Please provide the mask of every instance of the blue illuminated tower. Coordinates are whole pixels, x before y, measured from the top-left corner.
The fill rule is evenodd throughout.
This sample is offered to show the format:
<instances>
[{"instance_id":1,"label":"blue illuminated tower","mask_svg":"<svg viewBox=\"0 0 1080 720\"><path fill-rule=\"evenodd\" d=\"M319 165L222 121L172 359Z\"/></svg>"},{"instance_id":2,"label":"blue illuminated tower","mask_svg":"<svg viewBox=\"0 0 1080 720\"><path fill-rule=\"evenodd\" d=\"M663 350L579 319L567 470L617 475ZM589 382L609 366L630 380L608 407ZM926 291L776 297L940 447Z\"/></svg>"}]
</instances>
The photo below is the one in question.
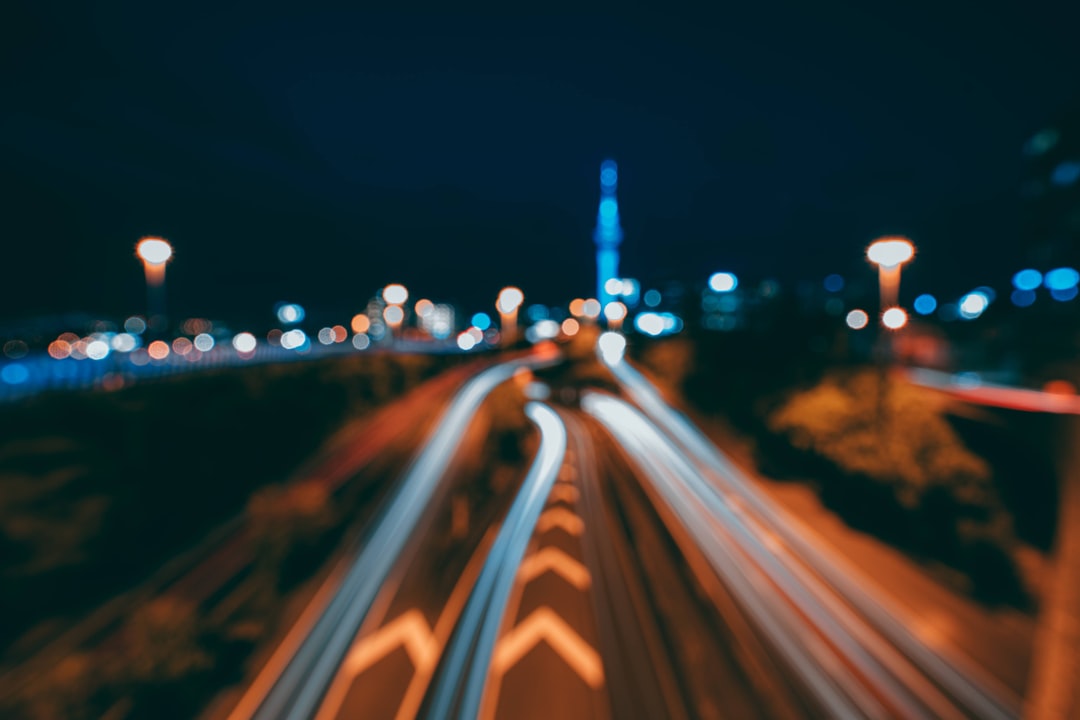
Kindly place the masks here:
<instances>
[{"instance_id":1,"label":"blue illuminated tower","mask_svg":"<svg viewBox=\"0 0 1080 720\"><path fill-rule=\"evenodd\" d=\"M600 180L601 192L596 229L594 235L597 257L597 298L603 306L614 299L613 295L607 292L605 286L609 279L618 278L619 250L623 234L620 224L618 206L616 197L617 177L617 164L611 160L605 160L601 165Z\"/></svg>"}]
</instances>

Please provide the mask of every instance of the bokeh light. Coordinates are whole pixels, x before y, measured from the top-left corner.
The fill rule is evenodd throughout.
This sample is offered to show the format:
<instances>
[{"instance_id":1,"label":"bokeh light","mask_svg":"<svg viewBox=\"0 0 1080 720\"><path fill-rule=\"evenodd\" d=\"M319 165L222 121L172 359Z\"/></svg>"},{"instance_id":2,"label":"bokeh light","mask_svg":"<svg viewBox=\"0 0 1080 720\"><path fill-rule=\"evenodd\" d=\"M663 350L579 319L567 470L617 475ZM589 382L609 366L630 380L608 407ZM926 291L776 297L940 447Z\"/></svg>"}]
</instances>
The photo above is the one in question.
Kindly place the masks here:
<instances>
[{"instance_id":1,"label":"bokeh light","mask_svg":"<svg viewBox=\"0 0 1080 720\"><path fill-rule=\"evenodd\" d=\"M580 317L584 316L584 310L585 300L581 298L574 298L569 304L569 310L572 316L576 317Z\"/></svg>"},{"instance_id":2,"label":"bokeh light","mask_svg":"<svg viewBox=\"0 0 1080 720\"><path fill-rule=\"evenodd\" d=\"M186 337L179 337L174 339L172 346L172 351L181 356L185 356L192 352L194 347L192 342Z\"/></svg>"},{"instance_id":3,"label":"bokeh light","mask_svg":"<svg viewBox=\"0 0 1080 720\"><path fill-rule=\"evenodd\" d=\"M865 328L868 324L869 320L868 314L864 311L860 309L854 309L849 312L846 317L846 323L848 327L857 330Z\"/></svg>"},{"instance_id":4,"label":"bokeh light","mask_svg":"<svg viewBox=\"0 0 1080 720\"><path fill-rule=\"evenodd\" d=\"M621 302L617 301L613 301L604 306L604 310L603 311L606 319L610 322L620 322L627 316L627 307Z\"/></svg>"},{"instance_id":5,"label":"bokeh light","mask_svg":"<svg viewBox=\"0 0 1080 720\"><path fill-rule=\"evenodd\" d=\"M508 314L514 312L522 303L524 299L524 294L519 288L511 286L501 290L498 296L496 306L500 313L504 313Z\"/></svg>"},{"instance_id":6,"label":"bokeh light","mask_svg":"<svg viewBox=\"0 0 1080 720\"><path fill-rule=\"evenodd\" d=\"M491 327L492 323L492 319L487 313L481 312L476 312L471 319L471 324L483 331L484 331Z\"/></svg>"},{"instance_id":7,"label":"bokeh light","mask_svg":"<svg viewBox=\"0 0 1080 720\"><path fill-rule=\"evenodd\" d=\"M626 338L620 333L612 332L608 331L601 334L598 340L598 348L605 362L609 364L614 364L622 360L626 346Z\"/></svg>"},{"instance_id":8,"label":"bokeh light","mask_svg":"<svg viewBox=\"0 0 1080 720\"><path fill-rule=\"evenodd\" d=\"M294 324L300 322L304 319L306 313L303 307L294 303L281 303L276 310L276 315L279 321L285 324Z\"/></svg>"},{"instance_id":9,"label":"bokeh light","mask_svg":"<svg viewBox=\"0 0 1080 720\"><path fill-rule=\"evenodd\" d=\"M389 304L394 305L404 304L408 299L409 295L407 289L402 284L390 284L383 289L382 296L384 301Z\"/></svg>"},{"instance_id":10,"label":"bokeh light","mask_svg":"<svg viewBox=\"0 0 1080 720\"><path fill-rule=\"evenodd\" d=\"M896 307L887 309L882 315L882 324L887 328L893 330L899 329L905 326L908 320L908 314L901 308Z\"/></svg>"},{"instance_id":11,"label":"bokeh light","mask_svg":"<svg viewBox=\"0 0 1080 720\"><path fill-rule=\"evenodd\" d=\"M170 353L170 349L169 344L161 340L154 340L147 348L147 352L150 358L154 360L164 360Z\"/></svg>"},{"instance_id":12,"label":"bokeh light","mask_svg":"<svg viewBox=\"0 0 1080 720\"><path fill-rule=\"evenodd\" d=\"M0 372L0 377L5 383L13 385L18 385L26 382L29 378L29 371L23 363L13 362L4 366Z\"/></svg>"},{"instance_id":13,"label":"bokeh light","mask_svg":"<svg viewBox=\"0 0 1080 720\"><path fill-rule=\"evenodd\" d=\"M87 344L86 351L87 357L93 360L103 360L110 354L110 347L108 343L100 339L96 339Z\"/></svg>"},{"instance_id":14,"label":"bokeh light","mask_svg":"<svg viewBox=\"0 0 1080 720\"><path fill-rule=\"evenodd\" d=\"M733 274L729 272L716 272L710 276L708 282L709 288L715 292L728 292L733 290L737 287L738 283L737 277Z\"/></svg>"},{"instance_id":15,"label":"bokeh light","mask_svg":"<svg viewBox=\"0 0 1080 720\"><path fill-rule=\"evenodd\" d=\"M1046 273L1044 277L1044 283L1046 288L1050 290L1066 290L1076 287L1080 281L1080 274L1074 269L1070 267L1064 267L1051 270Z\"/></svg>"},{"instance_id":16,"label":"bokeh light","mask_svg":"<svg viewBox=\"0 0 1080 720\"><path fill-rule=\"evenodd\" d=\"M352 339L352 345L358 350L363 350L368 348L372 342L366 333L356 333Z\"/></svg>"},{"instance_id":17,"label":"bokeh light","mask_svg":"<svg viewBox=\"0 0 1080 720\"><path fill-rule=\"evenodd\" d=\"M194 338L194 346L202 352L207 352L214 348L215 342L214 338L209 333L201 333Z\"/></svg>"},{"instance_id":18,"label":"bokeh light","mask_svg":"<svg viewBox=\"0 0 1080 720\"><path fill-rule=\"evenodd\" d=\"M118 352L127 353L132 351L138 346L139 341L136 335L126 333L119 333L112 338L111 343L112 348Z\"/></svg>"},{"instance_id":19,"label":"bokeh light","mask_svg":"<svg viewBox=\"0 0 1080 720\"><path fill-rule=\"evenodd\" d=\"M963 296L959 304L959 312L962 317L968 320L978 318L985 311L989 304L989 299L985 294L979 291L974 291Z\"/></svg>"},{"instance_id":20,"label":"bokeh light","mask_svg":"<svg viewBox=\"0 0 1080 720\"><path fill-rule=\"evenodd\" d=\"M142 334L147 328L146 322L141 316L133 316L126 319L124 323L124 328L127 332L135 334Z\"/></svg>"},{"instance_id":21,"label":"bokeh light","mask_svg":"<svg viewBox=\"0 0 1080 720\"><path fill-rule=\"evenodd\" d=\"M650 289L643 295L643 300L646 306L654 308L658 306L662 300L662 296L660 292L654 289Z\"/></svg>"},{"instance_id":22,"label":"bokeh light","mask_svg":"<svg viewBox=\"0 0 1080 720\"><path fill-rule=\"evenodd\" d=\"M1032 269L1025 269L1018 272L1013 276L1012 281L1013 286L1018 290L1025 291L1032 291L1040 287L1043 281L1043 276L1038 270Z\"/></svg>"},{"instance_id":23,"label":"bokeh light","mask_svg":"<svg viewBox=\"0 0 1080 720\"><path fill-rule=\"evenodd\" d=\"M590 298L583 301L581 312L582 316L589 319L595 319L599 317L601 310L601 305L599 301L592 298Z\"/></svg>"},{"instance_id":24,"label":"bokeh light","mask_svg":"<svg viewBox=\"0 0 1080 720\"><path fill-rule=\"evenodd\" d=\"M433 302L428 299L419 299L414 306L414 310L417 316L424 318L428 317L432 313L434 312L435 307Z\"/></svg>"},{"instance_id":25,"label":"bokeh light","mask_svg":"<svg viewBox=\"0 0 1080 720\"><path fill-rule=\"evenodd\" d=\"M886 268L894 267L910 260L914 254L914 247L908 239L900 237L890 237L878 239L867 248L867 257L872 262Z\"/></svg>"},{"instance_id":26,"label":"bokeh light","mask_svg":"<svg viewBox=\"0 0 1080 720\"><path fill-rule=\"evenodd\" d=\"M845 283L844 278L840 275L834 273L827 276L824 280L824 288L829 292L839 292L844 289Z\"/></svg>"},{"instance_id":27,"label":"bokeh light","mask_svg":"<svg viewBox=\"0 0 1080 720\"><path fill-rule=\"evenodd\" d=\"M351 328L354 333L366 333L370 328L370 320L366 314L357 314L353 316L350 324Z\"/></svg>"},{"instance_id":28,"label":"bokeh light","mask_svg":"<svg viewBox=\"0 0 1080 720\"><path fill-rule=\"evenodd\" d=\"M1018 307L1030 307L1036 300L1036 294L1034 290L1024 289L1014 289L1010 296L1011 302Z\"/></svg>"},{"instance_id":29,"label":"bokeh light","mask_svg":"<svg viewBox=\"0 0 1080 720\"><path fill-rule=\"evenodd\" d=\"M237 352L244 354L253 352L256 349L257 343L255 336L248 332L242 332L235 335L232 340L232 345Z\"/></svg>"},{"instance_id":30,"label":"bokeh light","mask_svg":"<svg viewBox=\"0 0 1080 720\"><path fill-rule=\"evenodd\" d=\"M384 319L388 325L393 326L401 324L404 319L404 310L398 305L390 305L384 308L383 315Z\"/></svg>"},{"instance_id":31,"label":"bokeh light","mask_svg":"<svg viewBox=\"0 0 1080 720\"><path fill-rule=\"evenodd\" d=\"M937 300L933 295L927 294L920 294L915 300L913 305L916 312L921 315L930 315L937 309Z\"/></svg>"},{"instance_id":32,"label":"bokeh light","mask_svg":"<svg viewBox=\"0 0 1080 720\"><path fill-rule=\"evenodd\" d=\"M136 248L137 255L145 262L151 265L160 265L165 263L172 257L173 251L171 246L168 242L161 238L153 237L146 237L139 241Z\"/></svg>"},{"instance_id":33,"label":"bokeh light","mask_svg":"<svg viewBox=\"0 0 1080 720\"><path fill-rule=\"evenodd\" d=\"M577 334L580 328L578 321L573 318L567 318L562 322L561 327L562 333L571 337Z\"/></svg>"},{"instance_id":34,"label":"bokeh light","mask_svg":"<svg viewBox=\"0 0 1080 720\"><path fill-rule=\"evenodd\" d=\"M473 335L466 331L459 334L457 338L457 344L460 349L464 351L471 350L477 343L477 341Z\"/></svg>"}]
</instances>

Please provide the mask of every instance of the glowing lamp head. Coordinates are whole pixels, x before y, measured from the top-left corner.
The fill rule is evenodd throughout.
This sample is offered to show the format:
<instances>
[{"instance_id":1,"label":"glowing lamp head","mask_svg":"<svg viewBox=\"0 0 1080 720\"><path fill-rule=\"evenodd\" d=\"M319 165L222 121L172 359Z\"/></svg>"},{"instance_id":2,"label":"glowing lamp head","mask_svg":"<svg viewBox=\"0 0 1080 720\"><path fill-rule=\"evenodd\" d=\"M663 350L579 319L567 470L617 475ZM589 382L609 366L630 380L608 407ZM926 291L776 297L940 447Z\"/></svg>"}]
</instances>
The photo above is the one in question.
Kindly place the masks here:
<instances>
[{"instance_id":1,"label":"glowing lamp head","mask_svg":"<svg viewBox=\"0 0 1080 720\"><path fill-rule=\"evenodd\" d=\"M161 265L169 261L172 256L173 251L171 245L163 239L154 237L147 237L139 241L136 248L136 253L141 260L150 265Z\"/></svg>"},{"instance_id":2,"label":"glowing lamp head","mask_svg":"<svg viewBox=\"0 0 1080 720\"><path fill-rule=\"evenodd\" d=\"M383 300L387 303L393 305L400 305L405 303L409 296L407 289L402 284L390 284L385 287L382 293Z\"/></svg>"},{"instance_id":3,"label":"glowing lamp head","mask_svg":"<svg viewBox=\"0 0 1080 720\"><path fill-rule=\"evenodd\" d=\"M523 293L519 288L513 287L506 287L499 293L496 305L498 310L502 313L511 313L518 309L524 299Z\"/></svg>"},{"instance_id":4,"label":"glowing lamp head","mask_svg":"<svg viewBox=\"0 0 1080 720\"><path fill-rule=\"evenodd\" d=\"M907 313L901 308L897 307L893 307L885 311L882 316L882 322L885 327L891 330L897 330L904 327L908 321Z\"/></svg>"},{"instance_id":5,"label":"glowing lamp head","mask_svg":"<svg viewBox=\"0 0 1080 720\"><path fill-rule=\"evenodd\" d=\"M603 312L606 319L611 322L617 322L623 320L627 314L627 306L621 302L614 301L606 304L603 309Z\"/></svg>"},{"instance_id":6,"label":"glowing lamp head","mask_svg":"<svg viewBox=\"0 0 1080 720\"><path fill-rule=\"evenodd\" d=\"M914 245L906 238L898 237L880 238L867 248L867 256L870 261L884 268L890 268L898 266L912 259L914 252Z\"/></svg>"},{"instance_id":7,"label":"glowing lamp head","mask_svg":"<svg viewBox=\"0 0 1080 720\"><path fill-rule=\"evenodd\" d=\"M623 335L613 332L603 332L598 339L597 346L599 355L606 364L612 365L616 364L622 360L626 346L626 339Z\"/></svg>"}]
</instances>

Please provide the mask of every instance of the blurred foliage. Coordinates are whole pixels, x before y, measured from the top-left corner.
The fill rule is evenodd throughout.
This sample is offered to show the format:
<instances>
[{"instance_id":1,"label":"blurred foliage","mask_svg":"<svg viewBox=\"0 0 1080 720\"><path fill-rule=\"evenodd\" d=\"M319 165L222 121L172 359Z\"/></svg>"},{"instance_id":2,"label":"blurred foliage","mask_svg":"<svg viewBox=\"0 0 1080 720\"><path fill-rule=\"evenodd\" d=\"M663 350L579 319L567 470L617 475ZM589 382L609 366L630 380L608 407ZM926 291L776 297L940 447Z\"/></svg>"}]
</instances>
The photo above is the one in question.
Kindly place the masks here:
<instances>
[{"instance_id":1,"label":"blurred foliage","mask_svg":"<svg viewBox=\"0 0 1080 720\"><path fill-rule=\"evenodd\" d=\"M694 369L694 347L691 341L683 337L673 337L654 341L647 341L637 354L639 362L648 369L654 378L674 391L680 390Z\"/></svg>"},{"instance_id":2,"label":"blurred foliage","mask_svg":"<svg viewBox=\"0 0 1080 720\"><path fill-rule=\"evenodd\" d=\"M307 562L320 548L330 531L337 526L339 519L326 486L317 482L303 482L291 485L266 487L253 494L247 505L248 529L256 550L258 570L270 576L274 590L285 589L306 572L311 563Z\"/></svg>"},{"instance_id":3,"label":"blurred foliage","mask_svg":"<svg viewBox=\"0 0 1080 720\"><path fill-rule=\"evenodd\" d=\"M847 375L832 375L811 389L797 393L767 418L771 431L786 434L795 447L820 454L848 473L863 475L872 480L892 485L899 502L906 507L916 507L927 489L936 484L949 488L961 503L983 505L993 503L989 466L964 446L943 415L944 401L941 395L903 382L887 379L879 415L880 375L872 370Z\"/></svg>"},{"instance_id":4,"label":"blurred foliage","mask_svg":"<svg viewBox=\"0 0 1080 720\"><path fill-rule=\"evenodd\" d=\"M966 447L946 418L945 401L940 394L888 377L882 385L882 374L871 368L832 374L808 389L794 391L765 417L766 428L787 442L787 450L774 440L762 442L758 452L775 468L782 466L797 468L820 483L823 500L852 525L964 571L976 595L988 601L1022 603L1027 600L1012 554L1016 544L1011 517L1000 502L989 464Z\"/></svg>"},{"instance_id":5,"label":"blurred foliage","mask_svg":"<svg viewBox=\"0 0 1080 720\"><path fill-rule=\"evenodd\" d=\"M408 389L456 360L450 358L373 353L319 361L228 369L133 385L119 390L46 394L0 408L0 584L0 642L7 642L50 615L75 615L134 583L214 527L243 510L252 491L285 478L340 425Z\"/></svg>"}]
</instances>

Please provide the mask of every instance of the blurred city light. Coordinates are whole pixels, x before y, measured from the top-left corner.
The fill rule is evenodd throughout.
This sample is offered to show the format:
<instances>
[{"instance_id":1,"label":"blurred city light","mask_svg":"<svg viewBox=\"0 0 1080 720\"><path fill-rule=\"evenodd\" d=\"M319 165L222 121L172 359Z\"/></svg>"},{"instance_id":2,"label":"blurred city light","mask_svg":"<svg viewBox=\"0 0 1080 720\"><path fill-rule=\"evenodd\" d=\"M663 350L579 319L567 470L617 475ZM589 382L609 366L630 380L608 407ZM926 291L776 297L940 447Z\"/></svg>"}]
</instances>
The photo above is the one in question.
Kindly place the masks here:
<instances>
[{"instance_id":1,"label":"blurred city light","mask_svg":"<svg viewBox=\"0 0 1080 720\"><path fill-rule=\"evenodd\" d=\"M606 319L610 322L616 323L621 321L627 316L627 308L622 302L616 301L608 303L603 310Z\"/></svg>"},{"instance_id":2,"label":"blurred city light","mask_svg":"<svg viewBox=\"0 0 1080 720\"><path fill-rule=\"evenodd\" d=\"M1013 286L1018 290L1023 291L1032 291L1040 287L1043 281L1043 276L1038 270L1032 269L1025 269L1018 272L1013 276L1012 281Z\"/></svg>"},{"instance_id":3,"label":"blurred city light","mask_svg":"<svg viewBox=\"0 0 1080 720\"><path fill-rule=\"evenodd\" d=\"M646 306L654 308L658 306L662 300L662 296L660 292L652 288L645 293L643 299Z\"/></svg>"},{"instance_id":4,"label":"blurred city light","mask_svg":"<svg viewBox=\"0 0 1080 720\"><path fill-rule=\"evenodd\" d=\"M281 346L286 349L301 349L308 341L306 334L301 329L293 329L283 334L281 338Z\"/></svg>"},{"instance_id":5,"label":"blurred city light","mask_svg":"<svg viewBox=\"0 0 1080 720\"><path fill-rule=\"evenodd\" d=\"M133 316L126 319L124 323L124 328L127 332L138 335L144 333L147 327L145 320L139 316Z\"/></svg>"},{"instance_id":6,"label":"blurred city light","mask_svg":"<svg viewBox=\"0 0 1080 720\"><path fill-rule=\"evenodd\" d=\"M870 261L884 268L890 268L898 266L910 260L914 254L914 247L908 239L900 237L889 237L876 240L867 248L867 256Z\"/></svg>"},{"instance_id":7,"label":"blurred city light","mask_svg":"<svg viewBox=\"0 0 1080 720\"><path fill-rule=\"evenodd\" d=\"M407 300L409 295L407 289L402 284L390 284L383 289L382 296L384 301L389 304L394 305L404 304Z\"/></svg>"},{"instance_id":8,"label":"blurred city light","mask_svg":"<svg viewBox=\"0 0 1080 720\"><path fill-rule=\"evenodd\" d=\"M569 310L572 316L576 317L580 317L584 316L584 310L585 300L581 298L574 298L569 304Z\"/></svg>"},{"instance_id":9,"label":"blurred city light","mask_svg":"<svg viewBox=\"0 0 1080 720\"><path fill-rule=\"evenodd\" d=\"M331 328L333 335L334 343L344 343L348 338L348 332L344 326L340 325L336 325Z\"/></svg>"},{"instance_id":10,"label":"blurred city light","mask_svg":"<svg viewBox=\"0 0 1080 720\"><path fill-rule=\"evenodd\" d=\"M922 294L917 297L913 303L915 311L921 315L930 315L937 309L937 300L933 295L927 294Z\"/></svg>"},{"instance_id":11,"label":"blurred city light","mask_svg":"<svg viewBox=\"0 0 1080 720\"><path fill-rule=\"evenodd\" d=\"M1074 269L1070 267L1063 267L1048 271L1044 277L1044 284L1047 289L1052 290L1066 290L1070 288L1076 287L1080 278L1080 274Z\"/></svg>"},{"instance_id":12,"label":"blurred city light","mask_svg":"<svg viewBox=\"0 0 1080 720\"><path fill-rule=\"evenodd\" d=\"M665 323L658 313L646 312L637 315L634 322L635 327L638 331L651 336L658 336L663 333Z\"/></svg>"},{"instance_id":13,"label":"blurred city light","mask_svg":"<svg viewBox=\"0 0 1080 720\"><path fill-rule=\"evenodd\" d=\"M214 348L215 342L214 338L209 333L201 333L194 338L194 346L202 352L207 352Z\"/></svg>"},{"instance_id":14,"label":"blurred city light","mask_svg":"<svg viewBox=\"0 0 1080 720\"><path fill-rule=\"evenodd\" d=\"M71 353L71 344L64 340L57 339L51 342L46 350L52 359L60 360L68 358Z\"/></svg>"},{"instance_id":15,"label":"blurred city light","mask_svg":"<svg viewBox=\"0 0 1080 720\"><path fill-rule=\"evenodd\" d=\"M414 311L418 317L425 318L434 312L435 306L433 302L427 299L419 299L414 306Z\"/></svg>"},{"instance_id":16,"label":"blurred city light","mask_svg":"<svg viewBox=\"0 0 1080 720\"><path fill-rule=\"evenodd\" d=\"M560 329L559 323L553 320L547 319L537 322L526 330L526 338L529 342L534 343L545 340L549 340L558 336Z\"/></svg>"},{"instance_id":17,"label":"blurred city light","mask_svg":"<svg viewBox=\"0 0 1080 720\"><path fill-rule=\"evenodd\" d=\"M1066 160L1057 165L1053 171L1051 177L1051 182L1059 186L1067 186L1076 182L1080 177L1080 162L1073 160Z\"/></svg>"},{"instance_id":18,"label":"blurred city light","mask_svg":"<svg viewBox=\"0 0 1080 720\"><path fill-rule=\"evenodd\" d=\"M170 353L170 349L169 344L161 340L155 340L147 348L147 352L150 358L154 360L164 360Z\"/></svg>"},{"instance_id":19,"label":"blurred city light","mask_svg":"<svg viewBox=\"0 0 1080 720\"><path fill-rule=\"evenodd\" d=\"M457 338L457 344L460 349L464 351L471 350L477 344L477 340L472 335L467 332L461 332Z\"/></svg>"},{"instance_id":20,"label":"blurred city light","mask_svg":"<svg viewBox=\"0 0 1080 720\"><path fill-rule=\"evenodd\" d=\"M389 326L396 326L402 323L404 319L404 310L398 305L388 305L383 312L384 319Z\"/></svg>"},{"instance_id":21,"label":"blurred city light","mask_svg":"<svg viewBox=\"0 0 1080 720\"><path fill-rule=\"evenodd\" d=\"M1026 289L1014 289L1010 297L1012 303L1018 307L1030 307L1036 300L1036 294L1034 290Z\"/></svg>"},{"instance_id":22,"label":"blurred city light","mask_svg":"<svg viewBox=\"0 0 1080 720\"><path fill-rule=\"evenodd\" d=\"M626 339L622 334L608 331L601 334L598 340L598 348L605 362L609 364L615 364L621 361L625 351L626 343Z\"/></svg>"},{"instance_id":23,"label":"blurred city light","mask_svg":"<svg viewBox=\"0 0 1080 720\"><path fill-rule=\"evenodd\" d=\"M524 300L523 292L517 287L510 286L501 290L498 296L496 306L500 313L509 314L517 310Z\"/></svg>"},{"instance_id":24,"label":"blurred city light","mask_svg":"<svg viewBox=\"0 0 1080 720\"><path fill-rule=\"evenodd\" d=\"M333 329L329 327L322 327L317 334L317 339L320 344L325 345L332 345L335 341L335 337Z\"/></svg>"},{"instance_id":25,"label":"blurred city light","mask_svg":"<svg viewBox=\"0 0 1080 720\"><path fill-rule=\"evenodd\" d=\"M971 291L973 292L982 294L987 300L988 305L994 302L997 298L997 294L995 290L988 286L980 286Z\"/></svg>"},{"instance_id":26,"label":"blurred city light","mask_svg":"<svg viewBox=\"0 0 1080 720\"><path fill-rule=\"evenodd\" d=\"M580 328L578 321L573 318L566 318L561 325L562 333L568 336L572 336L576 335Z\"/></svg>"},{"instance_id":27,"label":"blurred city light","mask_svg":"<svg viewBox=\"0 0 1080 720\"><path fill-rule=\"evenodd\" d=\"M184 337L177 337L172 344L172 351L178 355L185 356L192 352L194 346L188 338Z\"/></svg>"},{"instance_id":28,"label":"blurred city light","mask_svg":"<svg viewBox=\"0 0 1080 720\"><path fill-rule=\"evenodd\" d=\"M161 265L165 263L172 257L173 251L171 246L168 242L161 238L153 237L147 237L140 240L136 248L136 252L139 258L149 265Z\"/></svg>"},{"instance_id":29,"label":"blurred city light","mask_svg":"<svg viewBox=\"0 0 1080 720\"><path fill-rule=\"evenodd\" d=\"M86 350L87 357L93 360L103 360L109 355L110 347L108 343L103 340L98 339L88 343Z\"/></svg>"},{"instance_id":30,"label":"blurred city light","mask_svg":"<svg viewBox=\"0 0 1080 720\"><path fill-rule=\"evenodd\" d=\"M908 320L908 315L902 308L894 307L885 311L882 316L882 322L885 327L892 330L900 329L906 325Z\"/></svg>"},{"instance_id":31,"label":"blurred city light","mask_svg":"<svg viewBox=\"0 0 1080 720\"><path fill-rule=\"evenodd\" d=\"M827 276L824 280L824 287L829 292L839 292L844 289L845 282L842 276L834 273Z\"/></svg>"},{"instance_id":32,"label":"blurred city light","mask_svg":"<svg viewBox=\"0 0 1080 720\"><path fill-rule=\"evenodd\" d=\"M297 304L293 303L280 303L276 309L276 315L279 321L285 324L294 324L302 321L305 316L305 312L304 308Z\"/></svg>"},{"instance_id":33,"label":"blurred city light","mask_svg":"<svg viewBox=\"0 0 1080 720\"><path fill-rule=\"evenodd\" d=\"M134 334L126 333L119 333L112 338L111 343L112 349L119 352L126 353L133 351L138 345L138 339Z\"/></svg>"},{"instance_id":34,"label":"blurred city light","mask_svg":"<svg viewBox=\"0 0 1080 720\"><path fill-rule=\"evenodd\" d=\"M860 309L854 309L849 312L846 317L846 323L848 327L857 330L865 328L868 324L869 320L868 314L864 311Z\"/></svg>"},{"instance_id":35,"label":"blurred city light","mask_svg":"<svg viewBox=\"0 0 1080 720\"><path fill-rule=\"evenodd\" d=\"M355 333L366 333L370 327L370 320L367 315L361 313L354 315L350 323L352 331Z\"/></svg>"},{"instance_id":36,"label":"blurred city light","mask_svg":"<svg viewBox=\"0 0 1080 720\"><path fill-rule=\"evenodd\" d=\"M604 285L604 290L611 295L619 295L622 293L623 283L621 279L615 278L609 278Z\"/></svg>"},{"instance_id":37,"label":"blurred city light","mask_svg":"<svg viewBox=\"0 0 1080 720\"><path fill-rule=\"evenodd\" d=\"M256 338L250 332L242 332L235 335L232 340L232 345L237 352L244 354L253 352L256 348L257 344Z\"/></svg>"},{"instance_id":38,"label":"blurred city light","mask_svg":"<svg viewBox=\"0 0 1080 720\"><path fill-rule=\"evenodd\" d=\"M733 290L737 287L738 283L737 277L733 274L729 272L716 272L710 276L708 282L709 288L715 292L728 292Z\"/></svg>"},{"instance_id":39,"label":"blurred city light","mask_svg":"<svg viewBox=\"0 0 1080 720\"><path fill-rule=\"evenodd\" d=\"M1060 289L1054 289L1050 290L1050 294L1053 299L1060 302L1065 302L1070 301L1077 297L1078 289L1076 285L1074 285L1069 287Z\"/></svg>"},{"instance_id":40,"label":"blurred city light","mask_svg":"<svg viewBox=\"0 0 1080 720\"><path fill-rule=\"evenodd\" d=\"M481 312L476 312L471 319L471 324L483 331L484 331L491 327L492 323L492 319L487 313Z\"/></svg>"},{"instance_id":41,"label":"blurred city light","mask_svg":"<svg viewBox=\"0 0 1080 720\"><path fill-rule=\"evenodd\" d=\"M371 342L369 336L365 333L361 332L354 335L352 339L352 345L358 350L363 350L369 347Z\"/></svg>"},{"instance_id":42,"label":"blurred city light","mask_svg":"<svg viewBox=\"0 0 1080 720\"><path fill-rule=\"evenodd\" d=\"M582 316L588 319L595 319L599 317L601 310L600 301L590 298L583 301L581 312Z\"/></svg>"},{"instance_id":43,"label":"blurred city light","mask_svg":"<svg viewBox=\"0 0 1080 720\"><path fill-rule=\"evenodd\" d=\"M985 311L989 304L989 300L985 294L979 291L974 291L963 296L959 304L959 312L961 316L966 319L974 319L978 317Z\"/></svg>"},{"instance_id":44,"label":"blurred city light","mask_svg":"<svg viewBox=\"0 0 1080 720\"><path fill-rule=\"evenodd\" d=\"M17 385L26 382L29 378L29 372L24 364L16 362L5 365L0 372L0 377L6 384Z\"/></svg>"}]
</instances>

